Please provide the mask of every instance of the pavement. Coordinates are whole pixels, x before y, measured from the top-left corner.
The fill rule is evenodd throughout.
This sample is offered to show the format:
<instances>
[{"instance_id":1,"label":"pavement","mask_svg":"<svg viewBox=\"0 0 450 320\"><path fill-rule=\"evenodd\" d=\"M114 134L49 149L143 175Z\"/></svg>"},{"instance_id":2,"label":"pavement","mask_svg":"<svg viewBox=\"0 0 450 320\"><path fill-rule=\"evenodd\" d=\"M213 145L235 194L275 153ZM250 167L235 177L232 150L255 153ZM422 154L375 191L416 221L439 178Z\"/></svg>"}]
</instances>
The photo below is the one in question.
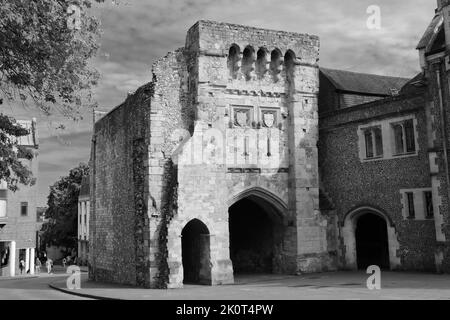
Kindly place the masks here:
<instances>
[{"instance_id":1,"label":"pavement","mask_svg":"<svg viewBox=\"0 0 450 320\"><path fill-rule=\"evenodd\" d=\"M100 299L139 300L450 300L450 275L443 275L420 273L392 272L381 272L381 290L368 290L366 282L369 276L363 272L339 272L308 274L297 276L271 275L243 275L236 277L236 283L232 285L214 286L186 285L181 289L160 290L152 289L146 289L120 285L94 282L88 281L87 274L83 273L81 277L81 289L68 290L66 284L66 279L53 282L49 285L54 289L77 297Z\"/></svg>"},{"instance_id":2,"label":"pavement","mask_svg":"<svg viewBox=\"0 0 450 320\"><path fill-rule=\"evenodd\" d=\"M32 276L28 275L24 275L11 278L12 277L0 277L0 301L7 300L87 300L86 298L70 295L53 289L49 287L49 283L62 281L68 277L65 271L62 267L57 267L52 274L42 273Z\"/></svg>"}]
</instances>

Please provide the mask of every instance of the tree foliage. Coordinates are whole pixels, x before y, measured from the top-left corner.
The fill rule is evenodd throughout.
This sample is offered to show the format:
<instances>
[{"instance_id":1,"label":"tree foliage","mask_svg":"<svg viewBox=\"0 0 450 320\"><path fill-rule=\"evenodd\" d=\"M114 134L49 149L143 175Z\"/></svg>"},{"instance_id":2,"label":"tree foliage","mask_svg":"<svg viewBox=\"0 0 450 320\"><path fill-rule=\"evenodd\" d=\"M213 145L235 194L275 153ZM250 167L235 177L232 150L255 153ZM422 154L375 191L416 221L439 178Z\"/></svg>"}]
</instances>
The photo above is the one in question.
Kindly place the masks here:
<instances>
[{"instance_id":1,"label":"tree foliage","mask_svg":"<svg viewBox=\"0 0 450 320\"><path fill-rule=\"evenodd\" d=\"M104 2L104 0L0 0L0 104L20 102L38 109L48 116L55 111L69 118L79 119L83 108L95 106L92 90L98 79L98 73L89 63L90 59L96 55L99 45L99 21L88 12L94 2ZM15 150L20 149L13 138L26 134L15 125L13 120L0 113L0 158L0 179L8 179L12 182L31 184L31 172L24 169L16 159ZM16 183L11 190L18 189Z\"/></svg>"},{"instance_id":2,"label":"tree foliage","mask_svg":"<svg viewBox=\"0 0 450 320\"><path fill-rule=\"evenodd\" d=\"M95 56L98 49L99 31L99 22L87 13L93 2L88 0L0 0L0 91L7 100L22 100L33 99L33 103L41 110L48 114L55 108L70 117L76 117L80 108L87 103L92 102L91 90L98 78L98 72L89 65L89 59ZM79 16L74 14L70 9L71 5L79 9ZM79 29L74 21L79 19Z\"/></svg>"},{"instance_id":3,"label":"tree foliage","mask_svg":"<svg viewBox=\"0 0 450 320\"><path fill-rule=\"evenodd\" d=\"M49 220L42 226L42 243L49 246L54 245L69 248L77 248L77 224L78 198L83 177L89 175L89 167L85 164L80 164L79 166L71 170L68 176L60 178L54 185L50 187L50 192L47 204L48 208L45 213L45 217Z\"/></svg>"}]
</instances>

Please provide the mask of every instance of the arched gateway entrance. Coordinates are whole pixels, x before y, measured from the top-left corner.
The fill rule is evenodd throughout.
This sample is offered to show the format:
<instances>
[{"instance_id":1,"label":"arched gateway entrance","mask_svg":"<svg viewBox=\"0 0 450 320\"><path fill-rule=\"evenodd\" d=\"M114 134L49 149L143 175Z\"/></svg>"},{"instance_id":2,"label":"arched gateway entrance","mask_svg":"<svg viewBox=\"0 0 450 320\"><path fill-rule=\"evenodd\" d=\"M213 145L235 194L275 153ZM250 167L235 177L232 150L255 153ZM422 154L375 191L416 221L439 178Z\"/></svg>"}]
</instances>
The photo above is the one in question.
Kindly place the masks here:
<instances>
[{"instance_id":1,"label":"arched gateway entrance","mask_svg":"<svg viewBox=\"0 0 450 320\"><path fill-rule=\"evenodd\" d=\"M211 284L210 250L210 244L209 231L205 224L199 220L194 219L185 226L182 232L182 259L184 274L184 283L193 284Z\"/></svg>"},{"instance_id":2,"label":"arched gateway entrance","mask_svg":"<svg viewBox=\"0 0 450 320\"><path fill-rule=\"evenodd\" d=\"M233 266L234 274L280 273L280 258L282 249L283 231L282 214L273 202L254 192L250 192L246 195L243 195L229 207L229 224L230 256Z\"/></svg>"},{"instance_id":3,"label":"arched gateway entrance","mask_svg":"<svg viewBox=\"0 0 450 320\"><path fill-rule=\"evenodd\" d=\"M357 218L355 234L356 241L357 263L358 269L363 269L363 270L372 265L376 265L383 269L389 269L390 265L389 260L389 249L388 244L387 223L383 218L371 213L367 213Z\"/></svg>"},{"instance_id":4,"label":"arched gateway entrance","mask_svg":"<svg viewBox=\"0 0 450 320\"><path fill-rule=\"evenodd\" d=\"M396 232L393 224L386 214L379 210L368 207L361 207L351 212L346 215L342 229L342 234L345 246L345 264L347 268L354 269L365 269L371 265L376 265L383 269L394 269L400 265L400 260L397 256L397 252L399 248Z\"/></svg>"}]
</instances>

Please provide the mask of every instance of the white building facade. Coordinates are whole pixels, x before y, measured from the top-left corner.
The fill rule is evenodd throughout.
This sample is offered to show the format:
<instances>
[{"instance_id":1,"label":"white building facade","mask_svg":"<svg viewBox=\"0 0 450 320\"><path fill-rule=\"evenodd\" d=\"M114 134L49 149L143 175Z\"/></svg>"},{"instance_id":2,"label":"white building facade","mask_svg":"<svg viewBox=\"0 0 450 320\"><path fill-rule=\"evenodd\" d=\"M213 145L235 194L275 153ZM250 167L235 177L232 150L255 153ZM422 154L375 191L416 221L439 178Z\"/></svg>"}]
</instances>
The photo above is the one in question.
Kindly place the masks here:
<instances>
[{"instance_id":1,"label":"white building facade","mask_svg":"<svg viewBox=\"0 0 450 320\"><path fill-rule=\"evenodd\" d=\"M88 261L89 243L89 213L90 209L89 186L89 177L83 177L82 183L79 196L78 205L78 252L79 264L86 265Z\"/></svg>"}]
</instances>

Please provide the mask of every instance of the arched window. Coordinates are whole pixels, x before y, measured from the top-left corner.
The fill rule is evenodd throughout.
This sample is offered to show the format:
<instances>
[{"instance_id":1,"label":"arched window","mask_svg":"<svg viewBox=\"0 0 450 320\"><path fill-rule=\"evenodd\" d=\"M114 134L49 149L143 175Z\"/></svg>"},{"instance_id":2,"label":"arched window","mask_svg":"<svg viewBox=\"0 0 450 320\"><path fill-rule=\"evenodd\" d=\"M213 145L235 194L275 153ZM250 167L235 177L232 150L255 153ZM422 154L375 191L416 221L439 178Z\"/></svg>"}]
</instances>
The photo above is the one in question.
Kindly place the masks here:
<instances>
[{"instance_id":1,"label":"arched window","mask_svg":"<svg viewBox=\"0 0 450 320\"><path fill-rule=\"evenodd\" d=\"M287 80L289 81L293 80L294 73L295 69L295 62L296 58L294 52L290 50L288 50L285 55L284 57L284 61L286 73Z\"/></svg>"},{"instance_id":2,"label":"arched window","mask_svg":"<svg viewBox=\"0 0 450 320\"><path fill-rule=\"evenodd\" d=\"M260 79L264 78L265 75L268 70L268 64L267 53L266 49L262 48L258 50L257 55L257 65L256 70L257 74Z\"/></svg>"},{"instance_id":3,"label":"arched window","mask_svg":"<svg viewBox=\"0 0 450 320\"><path fill-rule=\"evenodd\" d=\"M235 79L237 78L237 75L240 68L241 59L240 54L240 50L239 46L235 45L232 45L229 51L228 60L228 66L230 78Z\"/></svg>"},{"instance_id":4,"label":"arched window","mask_svg":"<svg viewBox=\"0 0 450 320\"><path fill-rule=\"evenodd\" d=\"M255 69L255 53L254 49L250 46L247 46L244 51L243 53L242 70L242 71L245 76L246 80L250 80L252 78L252 74Z\"/></svg>"},{"instance_id":5,"label":"arched window","mask_svg":"<svg viewBox=\"0 0 450 320\"><path fill-rule=\"evenodd\" d=\"M281 52L277 49L276 49L271 52L271 63L270 68L273 76L275 80L277 80L280 73L281 73L282 69L283 62L282 60L282 56Z\"/></svg>"}]
</instances>

